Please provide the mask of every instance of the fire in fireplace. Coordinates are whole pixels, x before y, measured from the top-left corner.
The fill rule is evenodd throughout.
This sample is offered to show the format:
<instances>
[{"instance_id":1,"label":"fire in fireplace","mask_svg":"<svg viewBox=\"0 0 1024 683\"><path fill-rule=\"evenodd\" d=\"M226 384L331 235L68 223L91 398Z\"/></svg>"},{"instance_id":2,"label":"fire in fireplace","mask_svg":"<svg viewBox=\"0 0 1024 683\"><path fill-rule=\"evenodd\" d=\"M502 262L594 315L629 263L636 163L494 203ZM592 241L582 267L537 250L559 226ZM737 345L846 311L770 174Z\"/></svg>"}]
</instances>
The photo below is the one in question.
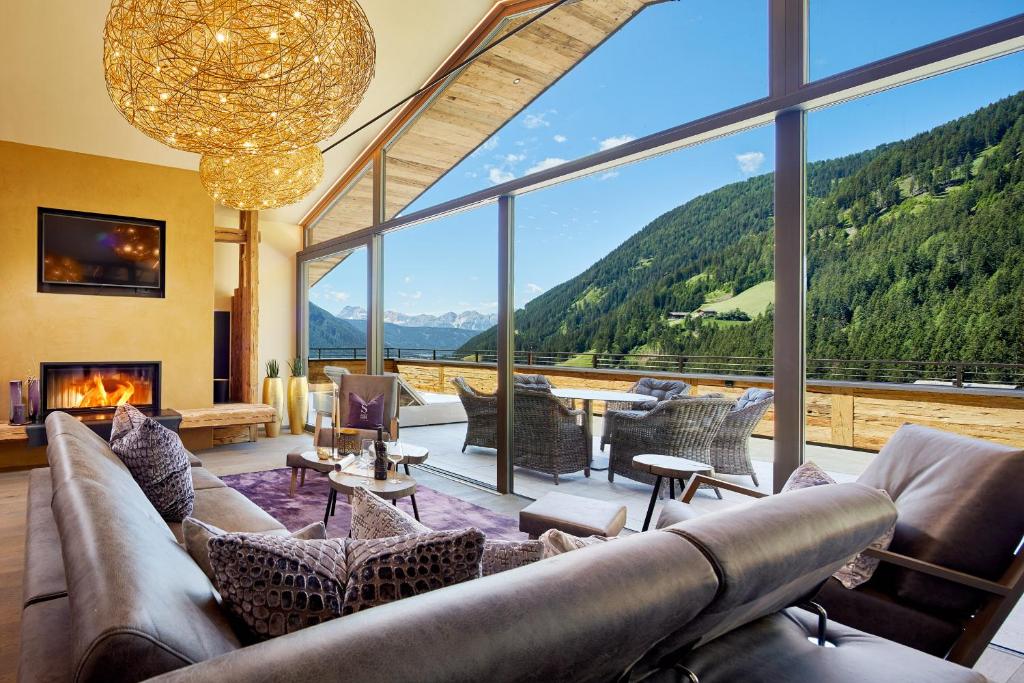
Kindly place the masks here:
<instances>
[{"instance_id":1,"label":"fire in fireplace","mask_svg":"<svg viewBox=\"0 0 1024 683\"><path fill-rule=\"evenodd\" d=\"M57 410L80 414L111 413L118 405L129 403L150 414L159 413L160 362L123 362L49 363L43 362L41 367L43 410L44 415Z\"/></svg>"}]
</instances>

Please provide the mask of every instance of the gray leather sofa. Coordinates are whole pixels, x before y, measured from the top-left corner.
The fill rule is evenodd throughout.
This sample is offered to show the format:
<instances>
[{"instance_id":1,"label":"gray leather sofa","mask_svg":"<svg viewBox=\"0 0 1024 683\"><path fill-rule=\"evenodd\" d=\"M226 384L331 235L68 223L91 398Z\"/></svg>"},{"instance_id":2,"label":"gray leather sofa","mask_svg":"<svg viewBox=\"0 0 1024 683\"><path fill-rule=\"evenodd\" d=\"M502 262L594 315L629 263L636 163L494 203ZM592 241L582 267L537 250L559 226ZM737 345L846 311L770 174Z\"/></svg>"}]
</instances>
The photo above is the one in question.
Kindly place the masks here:
<instances>
[{"instance_id":1,"label":"gray leather sofa","mask_svg":"<svg viewBox=\"0 0 1024 683\"><path fill-rule=\"evenodd\" d=\"M684 665L705 681L820 681L981 682L985 679L966 669L894 643L846 629L829 630L837 648L821 648L806 640L813 618L792 606L813 593L831 573L895 521L894 505L874 488L856 484L808 489L692 519L661 530L624 537L517 569L371 609L273 640L252 645L229 624L208 579L177 542L175 530L162 521L124 467L103 441L67 415L55 414L47 419L49 468L31 476L26 593L19 678L23 681L137 681L156 677L162 681L549 681L678 680ZM192 472L198 488L196 514L223 528L283 533L281 526L197 464Z\"/></svg>"}]
</instances>

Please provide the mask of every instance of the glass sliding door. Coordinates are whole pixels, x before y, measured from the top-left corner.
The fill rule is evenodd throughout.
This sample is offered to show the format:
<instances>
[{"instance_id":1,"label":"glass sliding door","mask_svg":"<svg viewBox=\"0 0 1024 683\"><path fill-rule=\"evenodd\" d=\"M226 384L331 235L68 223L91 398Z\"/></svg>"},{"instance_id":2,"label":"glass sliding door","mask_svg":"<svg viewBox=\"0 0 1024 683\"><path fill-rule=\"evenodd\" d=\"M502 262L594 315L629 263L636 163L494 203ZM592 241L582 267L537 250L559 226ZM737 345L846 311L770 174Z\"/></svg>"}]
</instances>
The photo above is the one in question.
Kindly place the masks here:
<instances>
[{"instance_id":1,"label":"glass sliding door","mask_svg":"<svg viewBox=\"0 0 1024 683\"><path fill-rule=\"evenodd\" d=\"M366 373L368 289L368 262L366 246L355 246L303 264L307 289L306 308L308 376L311 384L311 395L308 424L315 424L317 410L321 413L321 423L331 413L329 399L330 381L323 369L330 366L342 367L353 373Z\"/></svg>"},{"instance_id":2,"label":"glass sliding door","mask_svg":"<svg viewBox=\"0 0 1024 683\"><path fill-rule=\"evenodd\" d=\"M771 490L772 430L770 398L750 425L750 433L718 449L715 463L708 450L727 408L706 410L706 397L725 397L730 406L742 395L770 394L773 384L773 127L764 127L518 196L515 200L515 372L541 376L528 381L551 384L554 398L545 399L517 389L513 412L515 491L536 498L553 489L627 505L630 528L641 529L652 495L654 478L633 467L632 456L642 453L669 454L702 461L730 480ZM646 414L652 406L627 395L639 391L682 398L653 417ZM693 448L675 446L686 429L700 433ZM615 419L625 411L640 422L630 425ZM715 504L717 499L700 492L698 504ZM665 493L680 493L677 482L665 482Z\"/></svg>"},{"instance_id":3,"label":"glass sliding door","mask_svg":"<svg viewBox=\"0 0 1024 683\"><path fill-rule=\"evenodd\" d=\"M482 337L497 321L497 206L490 204L387 233L383 236L383 328L385 372L397 373L401 381L401 439L430 449L427 465L454 476L490 486L497 485L495 347Z\"/></svg>"}]
</instances>

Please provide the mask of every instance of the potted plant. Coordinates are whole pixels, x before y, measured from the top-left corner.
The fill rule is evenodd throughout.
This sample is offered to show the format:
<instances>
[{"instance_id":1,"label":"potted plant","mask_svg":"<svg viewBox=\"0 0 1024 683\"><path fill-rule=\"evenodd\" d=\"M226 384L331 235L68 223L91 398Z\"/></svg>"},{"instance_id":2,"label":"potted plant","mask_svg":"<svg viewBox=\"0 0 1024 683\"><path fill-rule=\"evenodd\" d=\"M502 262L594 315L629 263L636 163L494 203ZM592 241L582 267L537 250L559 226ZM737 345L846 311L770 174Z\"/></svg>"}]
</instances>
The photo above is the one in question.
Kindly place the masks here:
<instances>
[{"instance_id":1,"label":"potted plant","mask_svg":"<svg viewBox=\"0 0 1024 683\"><path fill-rule=\"evenodd\" d=\"M289 425L290 432L295 435L303 434L304 430L308 407L308 382L302 357L296 357L290 363L291 376L288 385L288 403Z\"/></svg>"},{"instance_id":2,"label":"potted plant","mask_svg":"<svg viewBox=\"0 0 1024 683\"><path fill-rule=\"evenodd\" d=\"M271 437L277 437L280 433L285 408L284 387L283 379L279 375L279 363L275 358L266 362L266 376L263 382L262 391L262 403L274 407L276 414L276 419L265 424L266 436Z\"/></svg>"}]
</instances>

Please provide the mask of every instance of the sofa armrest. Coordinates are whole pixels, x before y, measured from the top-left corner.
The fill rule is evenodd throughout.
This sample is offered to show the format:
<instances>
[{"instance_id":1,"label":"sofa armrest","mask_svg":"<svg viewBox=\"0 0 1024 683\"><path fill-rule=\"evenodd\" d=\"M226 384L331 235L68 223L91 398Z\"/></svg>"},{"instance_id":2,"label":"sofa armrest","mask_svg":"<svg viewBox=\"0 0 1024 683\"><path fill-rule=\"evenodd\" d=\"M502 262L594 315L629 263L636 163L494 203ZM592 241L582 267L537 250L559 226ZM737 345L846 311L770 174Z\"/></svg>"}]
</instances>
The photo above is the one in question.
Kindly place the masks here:
<instances>
[{"instance_id":1,"label":"sofa armrest","mask_svg":"<svg viewBox=\"0 0 1024 683\"><path fill-rule=\"evenodd\" d=\"M915 571L1000 596L1008 595L1013 588L1003 583L985 579L966 573L950 569L909 556L886 550L880 550L873 548L866 548L862 554Z\"/></svg>"},{"instance_id":2,"label":"sofa armrest","mask_svg":"<svg viewBox=\"0 0 1024 683\"><path fill-rule=\"evenodd\" d=\"M701 485L705 485L719 489L723 489L755 498L762 498L770 495L760 491L739 485L734 483L709 476L700 474L696 474L691 477L683 494L680 500L684 503L690 503Z\"/></svg>"}]
</instances>

